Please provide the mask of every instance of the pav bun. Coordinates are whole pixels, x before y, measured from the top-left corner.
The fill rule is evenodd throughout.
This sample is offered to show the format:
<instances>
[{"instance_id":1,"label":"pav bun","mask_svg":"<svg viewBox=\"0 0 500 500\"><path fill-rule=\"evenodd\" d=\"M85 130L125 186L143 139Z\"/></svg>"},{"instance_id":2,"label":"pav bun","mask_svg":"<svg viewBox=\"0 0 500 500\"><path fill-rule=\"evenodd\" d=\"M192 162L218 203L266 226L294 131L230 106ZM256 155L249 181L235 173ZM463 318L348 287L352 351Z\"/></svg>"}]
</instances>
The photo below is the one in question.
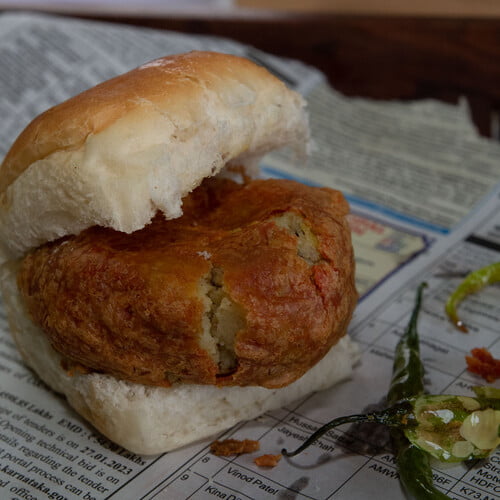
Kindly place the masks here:
<instances>
[{"instance_id":1,"label":"pav bun","mask_svg":"<svg viewBox=\"0 0 500 500\"><path fill-rule=\"evenodd\" d=\"M204 178L218 174L224 166L234 164L252 168L263 154L288 145L304 151L309 136L304 100L263 68L243 58L211 52L190 52L153 61L127 73L107 81L45 112L31 122L14 143L0 167L0 239L8 256L16 258L48 241L97 225L129 233L142 229L159 210L168 219L179 217L182 212L182 198L200 184Z\"/></svg>"},{"instance_id":2,"label":"pav bun","mask_svg":"<svg viewBox=\"0 0 500 500\"><path fill-rule=\"evenodd\" d=\"M306 186L292 181L251 179L263 154L289 145L304 154L309 136L304 100L264 69L247 60L224 54L196 52L158 59L97 86L41 114L21 133L0 167L0 236L2 256L1 285L12 332L25 361L52 389L65 395L72 406L107 437L135 453L150 454L165 452L220 431L349 377L358 352L346 334L356 301L353 252L346 217L349 207L339 191Z\"/></svg>"}]
</instances>

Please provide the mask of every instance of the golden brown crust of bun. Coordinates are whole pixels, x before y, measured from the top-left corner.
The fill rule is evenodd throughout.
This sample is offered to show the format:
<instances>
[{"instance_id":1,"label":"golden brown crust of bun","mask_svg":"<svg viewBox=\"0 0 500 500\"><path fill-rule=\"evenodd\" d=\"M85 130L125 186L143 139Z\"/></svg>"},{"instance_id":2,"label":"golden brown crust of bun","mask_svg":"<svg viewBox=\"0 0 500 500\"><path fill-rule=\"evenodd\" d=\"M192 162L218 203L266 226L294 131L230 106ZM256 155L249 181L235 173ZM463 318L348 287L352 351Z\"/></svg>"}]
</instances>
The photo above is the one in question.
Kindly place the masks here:
<instances>
[{"instance_id":1,"label":"golden brown crust of bun","mask_svg":"<svg viewBox=\"0 0 500 500\"><path fill-rule=\"evenodd\" d=\"M131 71L106 81L46 111L34 119L19 136L9 151L0 167L0 191L4 191L20 174L34 162L45 158L56 151L76 149L83 145L88 136L97 134L125 115L144 105L145 101L153 105L157 104L172 111L183 107L185 102L199 99L201 91L207 88L214 92L224 94L227 79L233 79L237 76L241 81L256 82L260 85L276 85L276 79L263 68L244 58L213 52L194 52L164 57L143 65Z\"/></svg>"},{"instance_id":2,"label":"golden brown crust of bun","mask_svg":"<svg viewBox=\"0 0 500 500\"><path fill-rule=\"evenodd\" d=\"M32 319L46 331L54 348L72 361L118 378L146 384L168 386L173 381L218 385L258 385L270 388L285 386L302 376L345 334L356 300L350 233L345 218L348 208L341 194L334 190L313 188L290 181L277 180L253 181L243 185L220 179L210 179L184 201L184 216L168 222L159 216L147 227L130 235L103 228L90 228L79 235L40 248L24 259L19 275L19 285Z\"/></svg>"},{"instance_id":3,"label":"golden brown crust of bun","mask_svg":"<svg viewBox=\"0 0 500 500\"><path fill-rule=\"evenodd\" d=\"M168 219L182 215L181 200L207 177L215 175L228 164L242 165L249 169L255 168L257 159L267 152L280 147L306 145L308 132L304 100L263 68L241 57L209 52L193 52L159 59L99 85L47 111L34 120L19 136L0 167L0 249L7 259L16 258L48 241L98 225L129 233L143 228L159 210Z\"/></svg>"}]
</instances>

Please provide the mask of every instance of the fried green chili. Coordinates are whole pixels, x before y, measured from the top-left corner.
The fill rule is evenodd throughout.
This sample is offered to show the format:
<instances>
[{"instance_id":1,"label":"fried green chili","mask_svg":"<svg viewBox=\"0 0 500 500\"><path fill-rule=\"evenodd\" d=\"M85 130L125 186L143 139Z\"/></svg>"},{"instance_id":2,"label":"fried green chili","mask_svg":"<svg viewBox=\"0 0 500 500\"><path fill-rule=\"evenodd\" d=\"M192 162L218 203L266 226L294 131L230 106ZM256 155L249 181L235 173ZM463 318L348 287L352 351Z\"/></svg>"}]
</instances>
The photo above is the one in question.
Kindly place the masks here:
<instances>
[{"instance_id":1,"label":"fried green chili","mask_svg":"<svg viewBox=\"0 0 500 500\"><path fill-rule=\"evenodd\" d=\"M419 336L417 329L417 322L421 307L423 290L427 285L423 283L418 287L415 305L408 325L396 348L393 369L393 375L387 398L388 404L392 405L398 402L423 395L424 391L424 368L420 358ZM402 487L410 497L418 499L444 499L448 497L435 488L433 484L432 472L429 462L429 455L414 443L408 439L401 428L392 428L391 435Z\"/></svg>"},{"instance_id":2,"label":"fried green chili","mask_svg":"<svg viewBox=\"0 0 500 500\"><path fill-rule=\"evenodd\" d=\"M312 444L328 431L342 424L363 422L384 424L390 428L401 483L409 498L442 500L450 498L434 487L429 462L430 455L445 462L455 462L475 458L486 458L500 443L499 431L500 421L500 390L489 387L474 388L476 398L450 395L425 395L423 380L424 369L420 359L419 338L417 328L417 321L421 306L423 289L427 285L421 284L418 289L415 306L408 325L396 348L392 379L386 400L391 406L383 411L366 414L360 414L337 418L318 429L298 448L292 452L283 449L282 454L289 457L296 455Z\"/></svg>"},{"instance_id":3,"label":"fried green chili","mask_svg":"<svg viewBox=\"0 0 500 500\"><path fill-rule=\"evenodd\" d=\"M460 330L464 332L468 331L467 327L460 319L457 312L457 308L467 295L478 292L484 287L494 283L500 281L500 261L469 273L466 277L449 297L446 303L445 308L446 313L451 322Z\"/></svg>"}]
</instances>

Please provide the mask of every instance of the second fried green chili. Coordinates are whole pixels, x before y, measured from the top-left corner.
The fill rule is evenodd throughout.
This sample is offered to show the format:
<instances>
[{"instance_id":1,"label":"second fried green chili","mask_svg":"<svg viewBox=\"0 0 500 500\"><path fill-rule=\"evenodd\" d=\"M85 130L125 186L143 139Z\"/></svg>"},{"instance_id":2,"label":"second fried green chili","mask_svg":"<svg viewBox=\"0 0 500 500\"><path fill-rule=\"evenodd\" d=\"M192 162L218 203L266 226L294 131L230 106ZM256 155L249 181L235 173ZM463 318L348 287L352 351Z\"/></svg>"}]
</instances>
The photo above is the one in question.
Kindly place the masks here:
<instances>
[{"instance_id":1,"label":"second fried green chili","mask_svg":"<svg viewBox=\"0 0 500 500\"><path fill-rule=\"evenodd\" d=\"M474 271L468 274L455 290L449 297L446 303L445 308L446 313L451 322L460 330L466 333L468 330L466 326L459 317L457 310L458 306L464 299L467 295L478 292L484 287L500 281L500 261Z\"/></svg>"}]
</instances>

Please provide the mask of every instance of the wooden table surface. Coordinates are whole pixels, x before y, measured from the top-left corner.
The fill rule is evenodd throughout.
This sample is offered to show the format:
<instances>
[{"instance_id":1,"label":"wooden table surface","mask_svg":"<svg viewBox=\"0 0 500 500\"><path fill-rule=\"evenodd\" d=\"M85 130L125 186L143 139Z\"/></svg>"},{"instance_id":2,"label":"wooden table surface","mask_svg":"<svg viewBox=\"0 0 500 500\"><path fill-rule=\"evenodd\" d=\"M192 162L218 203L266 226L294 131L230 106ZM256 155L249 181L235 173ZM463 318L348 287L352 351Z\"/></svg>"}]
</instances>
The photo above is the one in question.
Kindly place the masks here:
<instances>
[{"instance_id":1,"label":"wooden table surface","mask_svg":"<svg viewBox=\"0 0 500 500\"><path fill-rule=\"evenodd\" d=\"M326 74L334 87L347 95L356 96L367 96L379 99L416 99L432 97L454 103L461 95L468 98L475 123L483 134L497 136L496 118L500 105L500 16L439 15L361 14L293 12L274 11L258 15L242 16L211 16L207 13L197 16L128 17L106 16L107 21L192 33L219 35L237 40L278 55L296 58L319 68Z\"/></svg>"}]
</instances>

